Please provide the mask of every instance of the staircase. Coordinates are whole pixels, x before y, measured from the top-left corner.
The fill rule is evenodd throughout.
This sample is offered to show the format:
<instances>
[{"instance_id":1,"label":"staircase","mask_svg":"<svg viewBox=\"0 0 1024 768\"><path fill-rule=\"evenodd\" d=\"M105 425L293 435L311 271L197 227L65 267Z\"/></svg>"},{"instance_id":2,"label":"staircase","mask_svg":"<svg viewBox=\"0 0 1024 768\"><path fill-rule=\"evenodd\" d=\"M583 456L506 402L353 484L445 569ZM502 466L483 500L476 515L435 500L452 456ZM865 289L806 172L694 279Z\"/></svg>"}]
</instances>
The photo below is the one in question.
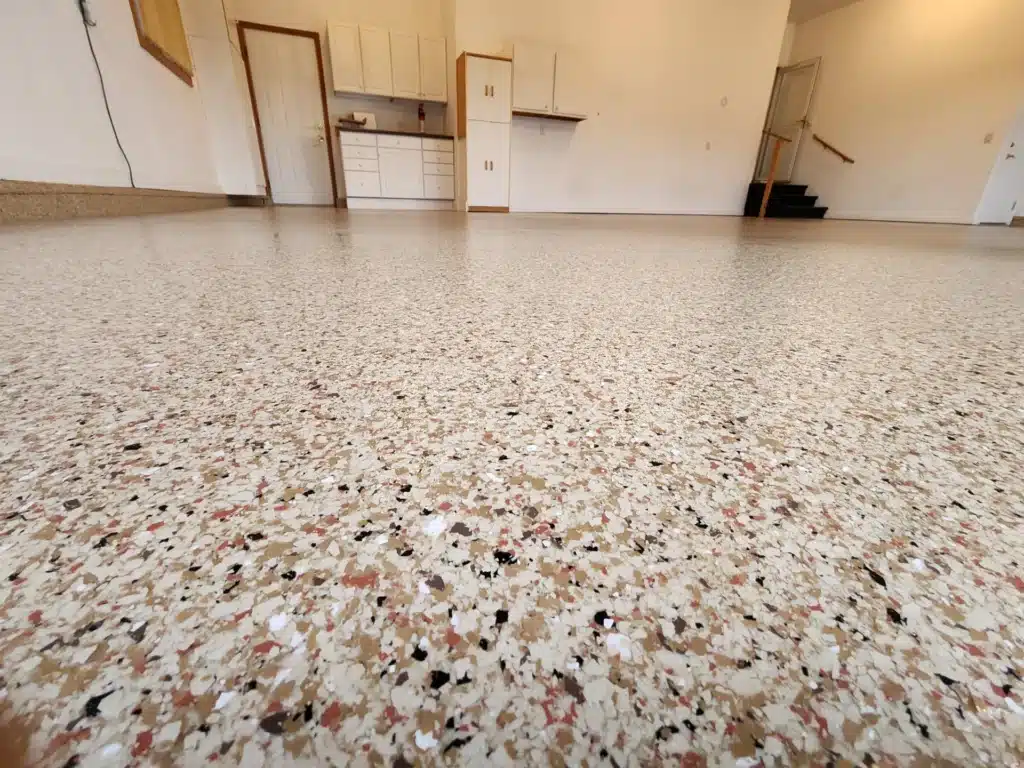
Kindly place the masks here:
<instances>
[{"instance_id":1,"label":"staircase","mask_svg":"<svg viewBox=\"0 0 1024 768\"><path fill-rule=\"evenodd\" d=\"M828 208L816 205L818 198L813 195L807 195L807 185L784 183L774 183L769 198L766 217L777 218L823 219ZM749 187L744 213L748 217L758 217L765 188L765 182L752 182Z\"/></svg>"}]
</instances>

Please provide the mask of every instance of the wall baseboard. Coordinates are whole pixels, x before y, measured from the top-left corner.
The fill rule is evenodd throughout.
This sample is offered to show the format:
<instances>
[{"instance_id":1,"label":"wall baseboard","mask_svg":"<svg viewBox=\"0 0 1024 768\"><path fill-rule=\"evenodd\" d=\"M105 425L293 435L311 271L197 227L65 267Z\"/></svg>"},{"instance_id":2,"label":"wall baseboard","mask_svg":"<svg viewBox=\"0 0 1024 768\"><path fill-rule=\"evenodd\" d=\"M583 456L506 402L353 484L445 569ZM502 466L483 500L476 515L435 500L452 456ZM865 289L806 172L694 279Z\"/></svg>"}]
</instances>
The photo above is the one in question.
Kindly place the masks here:
<instances>
[{"instance_id":1,"label":"wall baseboard","mask_svg":"<svg viewBox=\"0 0 1024 768\"><path fill-rule=\"evenodd\" d=\"M0 179L0 224L40 221L57 221L90 217L123 216L205 210L237 205L265 205L265 198L206 193L197 193L155 189L144 189L4 180Z\"/></svg>"}]
</instances>

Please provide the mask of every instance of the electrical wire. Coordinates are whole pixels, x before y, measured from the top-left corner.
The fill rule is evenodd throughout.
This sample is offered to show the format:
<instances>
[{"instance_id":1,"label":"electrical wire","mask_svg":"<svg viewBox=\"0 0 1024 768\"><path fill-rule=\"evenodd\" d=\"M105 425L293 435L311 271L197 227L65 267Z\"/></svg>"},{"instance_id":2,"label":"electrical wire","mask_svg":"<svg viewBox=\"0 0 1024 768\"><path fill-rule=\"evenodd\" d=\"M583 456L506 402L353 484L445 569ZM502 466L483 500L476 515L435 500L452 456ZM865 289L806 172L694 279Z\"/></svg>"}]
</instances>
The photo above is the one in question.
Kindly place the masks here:
<instances>
[{"instance_id":1,"label":"electrical wire","mask_svg":"<svg viewBox=\"0 0 1024 768\"><path fill-rule=\"evenodd\" d=\"M103 99L111 128L118 148L127 166L131 187L136 188L133 171L131 164L121 142L112 114L105 86L103 74L92 42L90 28L96 26L96 22L91 19L86 4L87 0L78 0L78 4L89 47L99 79Z\"/></svg>"}]
</instances>

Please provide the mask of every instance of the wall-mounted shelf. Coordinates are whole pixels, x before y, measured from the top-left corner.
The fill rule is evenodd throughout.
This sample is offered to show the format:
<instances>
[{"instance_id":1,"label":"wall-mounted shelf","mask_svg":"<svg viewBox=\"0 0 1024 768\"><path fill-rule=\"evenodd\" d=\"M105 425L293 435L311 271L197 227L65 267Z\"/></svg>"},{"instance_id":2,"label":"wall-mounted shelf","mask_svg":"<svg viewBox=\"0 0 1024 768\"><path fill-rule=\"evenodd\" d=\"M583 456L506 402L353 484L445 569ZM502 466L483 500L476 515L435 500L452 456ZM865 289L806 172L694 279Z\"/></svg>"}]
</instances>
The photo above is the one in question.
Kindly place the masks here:
<instances>
[{"instance_id":1,"label":"wall-mounted shelf","mask_svg":"<svg viewBox=\"0 0 1024 768\"><path fill-rule=\"evenodd\" d=\"M516 117L525 117L577 123L586 120L586 116L581 115L546 112L540 112L517 109L512 109L512 115Z\"/></svg>"}]
</instances>

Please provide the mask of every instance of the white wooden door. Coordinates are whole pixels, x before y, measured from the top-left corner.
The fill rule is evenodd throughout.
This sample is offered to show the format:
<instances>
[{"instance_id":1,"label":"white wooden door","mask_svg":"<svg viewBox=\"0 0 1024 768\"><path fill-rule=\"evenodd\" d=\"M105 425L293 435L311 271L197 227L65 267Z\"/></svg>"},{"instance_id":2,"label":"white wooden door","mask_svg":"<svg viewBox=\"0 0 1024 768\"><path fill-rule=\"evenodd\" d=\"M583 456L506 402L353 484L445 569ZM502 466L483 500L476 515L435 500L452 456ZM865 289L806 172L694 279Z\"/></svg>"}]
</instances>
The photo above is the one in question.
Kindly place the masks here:
<instances>
[{"instance_id":1,"label":"white wooden door","mask_svg":"<svg viewBox=\"0 0 1024 768\"><path fill-rule=\"evenodd\" d=\"M332 80L332 87L335 92L352 92L361 93L364 89L362 64L359 39L359 29L357 25L345 24L332 24L328 29L329 52L331 60Z\"/></svg>"},{"instance_id":2,"label":"white wooden door","mask_svg":"<svg viewBox=\"0 0 1024 768\"><path fill-rule=\"evenodd\" d=\"M420 72L420 79L421 95L423 99L432 101L447 102L447 86L448 82L446 44L445 38L433 38L421 36L419 40Z\"/></svg>"},{"instance_id":3,"label":"white wooden door","mask_svg":"<svg viewBox=\"0 0 1024 768\"><path fill-rule=\"evenodd\" d=\"M510 124L485 121L472 121L467 124L467 138L466 142L467 156L467 205L477 207L507 207L509 198L509 166Z\"/></svg>"},{"instance_id":4,"label":"white wooden door","mask_svg":"<svg viewBox=\"0 0 1024 768\"><path fill-rule=\"evenodd\" d=\"M378 156L381 190L381 196L388 198L419 199L424 197L423 155L421 150L386 148L378 148Z\"/></svg>"},{"instance_id":5,"label":"white wooden door","mask_svg":"<svg viewBox=\"0 0 1024 768\"><path fill-rule=\"evenodd\" d=\"M388 30L368 27L360 27L359 32L363 73L364 92L369 94L384 95L393 95L391 53L390 36Z\"/></svg>"},{"instance_id":6,"label":"white wooden door","mask_svg":"<svg viewBox=\"0 0 1024 768\"><path fill-rule=\"evenodd\" d=\"M471 56L466 57L466 83L467 119L495 122L509 122L511 107L511 62Z\"/></svg>"},{"instance_id":7,"label":"white wooden door","mask_svg":"<svg viewBox=\"0 0 1024 768\"><path fill-rule=\"evenodd\" d=\"M555 79L555 53L552 49L539 45L516 42L514 46L513 63L513 96L512 109L536 112L551 112Z\"/></svg>"},{"instance_id":8,"label":"white wooden door","mask_svg":"<svg viewBox=\"0 0 1024 768\"><path fill-rule=\"evenodd\" d=\"M769 109L768 131L791 140L784 143L779 156L779 161L775 181L786 182L791 180L801 141L806 131L813 92L819 67L820 59L815 59L778 70ZM763 136L756 180L766 180L769 175L776 139L768 136Z\"/></svg>"},{"instance_id":9,"label":"white wooden door","mask_svg":"<svg viewBox=\"0 0 1024 768\"><path fill-rule=\"evenodd\" d=\"M591 81L583 64L581 57L571 50L557 52L555 64L553 111L557 113L582 117L586 117L588 107L586 102L587 84Z\"/></svg>"},{"instance_id":10,"label":"white wooden door","mask_svg":"<svg viewBox=\"0 0 1024 768\"><path fill-rule=\"evenodd\" d=\"M419 98L420 92L419 39L417 35L391 31L390 36L392 79L393 93L394 97Z\"/></svg>"},{"instance_id":11,"label":"white wooden door","mask_svg":"<svg viewBox=\"0 0 1024 768\"><path fill-rule=\"evenodd\" d=\"M318 66L314 41L310 38L249 29L245 31L248 53L273 203L283 204L334 204L333 192Z\"/></svg>"}]
</instances>

